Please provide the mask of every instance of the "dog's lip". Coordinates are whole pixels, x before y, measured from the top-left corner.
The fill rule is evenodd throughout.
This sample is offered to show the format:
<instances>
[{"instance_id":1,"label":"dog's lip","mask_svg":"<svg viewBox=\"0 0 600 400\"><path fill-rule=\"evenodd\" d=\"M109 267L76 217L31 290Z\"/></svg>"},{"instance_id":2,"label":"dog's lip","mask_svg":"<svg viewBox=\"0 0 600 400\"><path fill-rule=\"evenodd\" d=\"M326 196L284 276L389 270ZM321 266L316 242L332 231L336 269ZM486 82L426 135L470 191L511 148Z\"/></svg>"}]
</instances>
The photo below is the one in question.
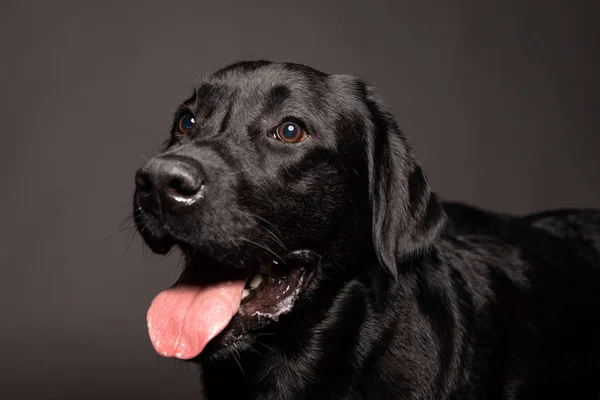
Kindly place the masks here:
<instances>
[{"instance_id":1,"label":"dog's lip","mask_svg":"<svg viewBox=\"0 0 600 400\"><path fill-rule=\"evenodd\" d=\"M193 246L182 243L176 243L187 256L186 265L176 284L205 284L205 282L216 281L221 280L220 275L225 279L232 274L245 275L247 278L247 283L257 274L264 274L262 268L268 265L272 268L279 268L280 272L284 270L290 272L295 269L312 270L320 263L320 256L311 250L305 249L297 250L290 252L286 255L275 260L267 259L240 260L234 264L221 264L205 253L194 250ZM206 265L207 262L212 265Z\"/></svg>"},{"instance_id":2,"label":"dog's lip","mask_svg":"<svg viewBox=\"0 0 600 400\"><path fill-rule=\"evenodd\" d=\"M175 244L174 240L166 236L158 239L147 238L146 241L151 251L157 254L162 255L166 255L171 251Z\"/></svg>"},{"instance_id":3,"label":"dog's lip","mask_svg":"<svg viewBox=\"0 0 600 400\"><path fill-rule=\"evenodd\" d=\"M254 296L242 300L238 314L241 319L248 321L254 318L263 318L274 320L278 320L279 316L290 312L298 296L303 290L307 281L307 273L313 273L303 266L291 270L284 276L267 275L263 278L266 282ZM274 297L278 301L272 302Z\"/></svg>"},{"instance_id":4,"label":"dog's lip","mask_svg":"<svg viewBox=\"0 0 600 400\"><path fill-rule=\"evenodd\" d=\"M309 284L320 262L320 256L310 250L297 250L289 253L279 261L279 265L287 271L285 275L265 277L268 282L261 290L245 300L243 298L238 310L229 323L207 346L209 356L223 347L229 346L243 339L250 333L261 329L279 320L280 316L290 313L295 307L298 300ZM240 276L246 272L246 287L256 272L258 267L252 269L237 269ZM190 282L189 277L182 282ZM201 354L202 358L207 355ZM189 268L193 268L192 264Z\"/></svg>"},{"instance_id":5,"label":"dog's lip","mask_svg":"<svg viewBox=\"0 0 600 400\"><path fill-rule=\"evenodd\" d=\"M170 233L165 225L161 223L160 224L156 223L155 219L145 220L150 217L146 216L143 220L141 216L142 210L139 206L134 214L135 221L138 227L138 231L146 244L154 254L165 255L171 251L174 246L178 244L176 238Z\"/></svg>"}]
</instances>

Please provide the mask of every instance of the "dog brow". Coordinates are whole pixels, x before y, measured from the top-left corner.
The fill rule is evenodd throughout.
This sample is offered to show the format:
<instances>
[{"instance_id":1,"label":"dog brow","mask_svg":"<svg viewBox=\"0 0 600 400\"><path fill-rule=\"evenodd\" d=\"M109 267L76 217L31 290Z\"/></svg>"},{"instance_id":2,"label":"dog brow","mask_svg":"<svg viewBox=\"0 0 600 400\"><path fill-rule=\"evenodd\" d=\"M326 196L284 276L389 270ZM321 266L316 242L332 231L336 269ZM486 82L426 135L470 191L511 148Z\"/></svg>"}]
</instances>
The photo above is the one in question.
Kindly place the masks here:
<instances>
[{"instance_id":1,"label":"dog brow","mask_svg":"<svg viewBox=\"0 0 600 400\"><path fill-rule=\"evenodd\" d=\"M270 90L266 98L263 110L263 114L269 114L277 112L280 108L284 101L290 97L291 93L290 89L288 87L281 85L277 85Z\"/></svg>"},{"instance_id":2,"label":"dog brow","mask_svg":"<svg viewBox=\"0 0 600 400\"><path fill-rule=\"evenodd\" d=\"M232 110L235 100L236 100L238 91L236 89L231 95L229 99L226 111L220 125L219 132L220 133L222 133L226 131L229 126L230 121L232 112Z\"/></svg>"},{"instance_id":3,"label":"dog brow","mask_svg":"<svg viewBox=\"0 0 600 400\"><path fill-rule=\"evenodd\" d=\"M190 97L185 100L182 104L184 106L190 108L195 104L197 97L197 92L198 91L194 90Z\"/></svg>"}]
</instances>

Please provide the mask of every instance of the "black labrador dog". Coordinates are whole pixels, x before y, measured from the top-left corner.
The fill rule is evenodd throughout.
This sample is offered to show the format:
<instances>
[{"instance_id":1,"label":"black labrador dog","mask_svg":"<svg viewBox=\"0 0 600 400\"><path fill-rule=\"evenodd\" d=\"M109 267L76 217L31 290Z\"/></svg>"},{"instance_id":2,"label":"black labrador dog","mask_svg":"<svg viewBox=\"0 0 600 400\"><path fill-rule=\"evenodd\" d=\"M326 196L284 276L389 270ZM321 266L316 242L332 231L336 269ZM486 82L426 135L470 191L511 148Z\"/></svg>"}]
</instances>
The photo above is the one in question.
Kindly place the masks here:
<instances>
[{"instance_id":1,"label":"black labrador dog","mask_svg":"<svg viewBox=\"0 0 600 400\"><path fill-rule=\"evenodd\" d=\"M495 213L458 203L442 203L432 190L405 137L375 91L361 80L347 75L329 75L299 64L258 61L231 64L203 80L177 110L165 150L148 161L137 173L133 215L139 231L151 250L162 255L178 247L187 261L180 279L151 302L147 320L152 344L160 354L200 364L207 399L597 399L600 389L600 211L560 210L525 217Z\"/></svg>"}]
</instances>

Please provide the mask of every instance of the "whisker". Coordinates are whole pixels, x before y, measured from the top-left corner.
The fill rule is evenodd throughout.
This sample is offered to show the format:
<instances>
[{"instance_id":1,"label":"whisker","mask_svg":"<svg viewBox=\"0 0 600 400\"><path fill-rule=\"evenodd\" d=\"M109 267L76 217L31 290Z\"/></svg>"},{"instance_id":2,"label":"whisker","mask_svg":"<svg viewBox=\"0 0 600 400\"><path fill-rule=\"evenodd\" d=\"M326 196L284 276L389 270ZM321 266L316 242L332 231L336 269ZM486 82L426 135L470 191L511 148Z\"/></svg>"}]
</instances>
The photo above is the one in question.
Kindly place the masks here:
<instances>
[{"instance_id":1,"label":"whisker","mask_svg":"<svg viewBox=\"0 0 600 400\"><path fill-rule=\"evenodd\" d=\"M285 260L267 246L250 240L245 238L246 237L239 237L243 240L250 243L255 245L269 252L277 258L284 264L286 264Z\"/></svg>"},{"instance_id":2,"label":"whisker","mask_svg":"<svg viewBox=\"0 0 600 400\"><path fill-rule=\"evenodd\" d=\"M277 244L283 248L283 250L287 252L287 249L285 245L281 239L272 231L263 225L259 224L258 225L259 227L263 229L274 239ZM264 218L251 212L247 211L241 211L241 212L259 220L263 221L268 224L272 227L279 233L281 233L277 227L273 224Z\"/></svg>"},{"instance_id":3,"label":"whisker","mask_svg":"<svg viewBox=\"0 0 600 400\"><path fill-rule=\"evenodd\" d=\"M263 357L263 354L261 353L252 346L249 346L248 350L249 348L249 350L254 352L260 356Z\"/></svg>"},{"instance_id":4,"label":"whisker","mask_svg":"<svg viewBox=\"0 0 600 400\"><path fill-rule=\"evenodd\" d=\"M279 233L281 233L281 232L278 227L274 225L274 224L262 217L249 211L242 211L245 213L266 223L274 229Z\"/></svg>"},{"instance_id":5,"label":"whisker","mask_svg":"<svg viewBox=\"0 0 600 400\"><path fill-rule=\"evenodd\" d=\"M281 247L283 248L283 250L287 252L287 249L285 245L280 238L263 225L257 224L258 227L265 230L267 233L267 235L271 237L275 242L277 244Z\"/></svg>"},{"instance_id":6,"label":"whisker","mask_svg":"<svg viewBox=\"0 0 600 400\"><path fill-rule=\"evenodd\" d=\"M117 231L122 230L125 226L129 225L132 226L133 219L133 215L131 214L129 215L127 215L119 224L117 228Z\"/></svg>"},{"instance_id":7,"label":"whisker","mask_svg":"<svg viewBox=\"0 0 600 400\"><path fill-rule=\"evenodd\" d=\"M131 245L135 238L135 236L137 232L137 230L133 230L131 237L128 244L126 248L122 259L125 259L127 255Z\"/></svg>"},{"instance_id":8,"label":"whisker","mask_svg":"<svg viewBox=\"0 0 600 400\"><path fill-rule=\"evenodd\" d=\"M278 238L274 233L270 231L266 228L263 226L259 226L262 228L266 230L267 230L268 234L272 237L276 244L277 244L286 252L287 252L287 248L281 239Z\"/></svg>"},{"instance_id":9,"label":"whisker","mask_svg":"<svg viewBox=\"0 0 600 400\"><path fill-rule=\"evenodd\" d=\"M121 228L117 230L111 234L106 238L106 240L110 240L111 239L115 236L119 234L130 230L135 228L134 224L133 226L129 226Z\"/></svg>"},{"instance_id":10,"label":"whisker","mask_svg":"<svg viewBox=\"0 0 600 400\"><path fill-rule=\"evenodd\" d=\"M133 215L128 215L122 220L117 228L112 234L107 237L107 240L110 239L117 234L135 228L135 224L133 222Z\"/></svg>"},{"instance_id":11,"label":"whisker","mask_svg":"<svg viewBox=\"0 0 600 400\"><path fill-rule=\"evenodd\" d=\"M275 350L271 347L261 342L256 342L259 344L273 352L275 352Z\"/></svg>"},{"instance_id":12,"label":"whisker","mask_svg":"<svg viewBox=\"0 0 600 400\"><path fill-rule=\"evenodd\" d=\"M188 69L193 73L199 78L201 79L204 77L196 71L190 67Z\"/></svg>"},{"instance_id":13,"label":"whisker","mask_svg":"<svg viewBox=\"0 0 600 400\"><path fill-rule=\"evenodd\" d=\"M147 246L143 246L142 249L143 258L147 264L150 263L154 254L155 253L150 252L148 247Z\"/></svg>"},{"instance_id":14,"label":"whisker","mask_svg":"<svg viewBox=\"0 0 600 400\"><path fill-rule=\"evenodd\" d=\"M275 332L270 332L272 333L256 333L260 336L270 336L275 334Z\"/></svg>"},{"instance_id":15,"label":"whisker","mask_svg":"<svg viewBox=\"0 0 600 400\"><path fill-rule=\"evenodd\" d=\"M245 378L245 374L243 370L242 366L239 360L238 361L239 352L236 345L236 347L234 349L234 353L232 353L233 356L241 371L244 378ZM237 353L237 357L236 355Z\"/></svg>"},{"instance_id":16,"label":"whisker","mask_svg":"<svg viewBox=\"0 0 600 400\"><path fill-rule=\"evenodd\" d=\"M124 218L123 219L119 226L120 227L127 223L132 221L133 219L133 214L129 214Z\"/></svg>"},{"instance_id":17,"label":"whisker","mask_svg":"<svg viewBox=\"0 0 600 400\"><path fill-rule=\"evenodd\" d=\"M149 220L146 220L140 230L133 230L133 232L125 251L124 256L123 254L123 259L125 258L135 237L136 233L141 233L145 231L147 227L150 222Z\"/></svg>"}]
</instances>

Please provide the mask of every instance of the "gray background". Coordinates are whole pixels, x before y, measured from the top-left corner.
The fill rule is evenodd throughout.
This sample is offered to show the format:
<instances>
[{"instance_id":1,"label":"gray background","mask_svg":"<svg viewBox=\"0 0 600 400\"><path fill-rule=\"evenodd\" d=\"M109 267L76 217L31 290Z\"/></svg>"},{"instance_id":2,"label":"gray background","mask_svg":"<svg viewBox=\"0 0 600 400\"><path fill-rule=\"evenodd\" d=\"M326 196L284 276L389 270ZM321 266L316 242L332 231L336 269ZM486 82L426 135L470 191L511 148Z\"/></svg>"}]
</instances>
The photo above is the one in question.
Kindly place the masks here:
<instances>
[{"instance_id":1,"label":"gray background","mask_svg":"<svg viewBox=\"0 0 600 400\"><path fill-rule=\"evenodd\" d=\"M163 259L145 254L139 237L125 253L131 230L107 239L129 212L134 171L165 139L173 110L191 89L198 74L205 74L235 60L264 58L302 62L326 71L356 74L374 83L389 102L416 149L435 189L447 198L464 200L503 211L524 212L561 206L600 207L599 7L597 1L467 1L355 2L343 1L129 2L68 2L41 1L3 1L0 10L1 81L0 228L0 399L145 399L199 398L200 383L191 367L156 356L146 335L145 311L154 295L178 276L177 257Z\"/></svg>"}]
</instances>

